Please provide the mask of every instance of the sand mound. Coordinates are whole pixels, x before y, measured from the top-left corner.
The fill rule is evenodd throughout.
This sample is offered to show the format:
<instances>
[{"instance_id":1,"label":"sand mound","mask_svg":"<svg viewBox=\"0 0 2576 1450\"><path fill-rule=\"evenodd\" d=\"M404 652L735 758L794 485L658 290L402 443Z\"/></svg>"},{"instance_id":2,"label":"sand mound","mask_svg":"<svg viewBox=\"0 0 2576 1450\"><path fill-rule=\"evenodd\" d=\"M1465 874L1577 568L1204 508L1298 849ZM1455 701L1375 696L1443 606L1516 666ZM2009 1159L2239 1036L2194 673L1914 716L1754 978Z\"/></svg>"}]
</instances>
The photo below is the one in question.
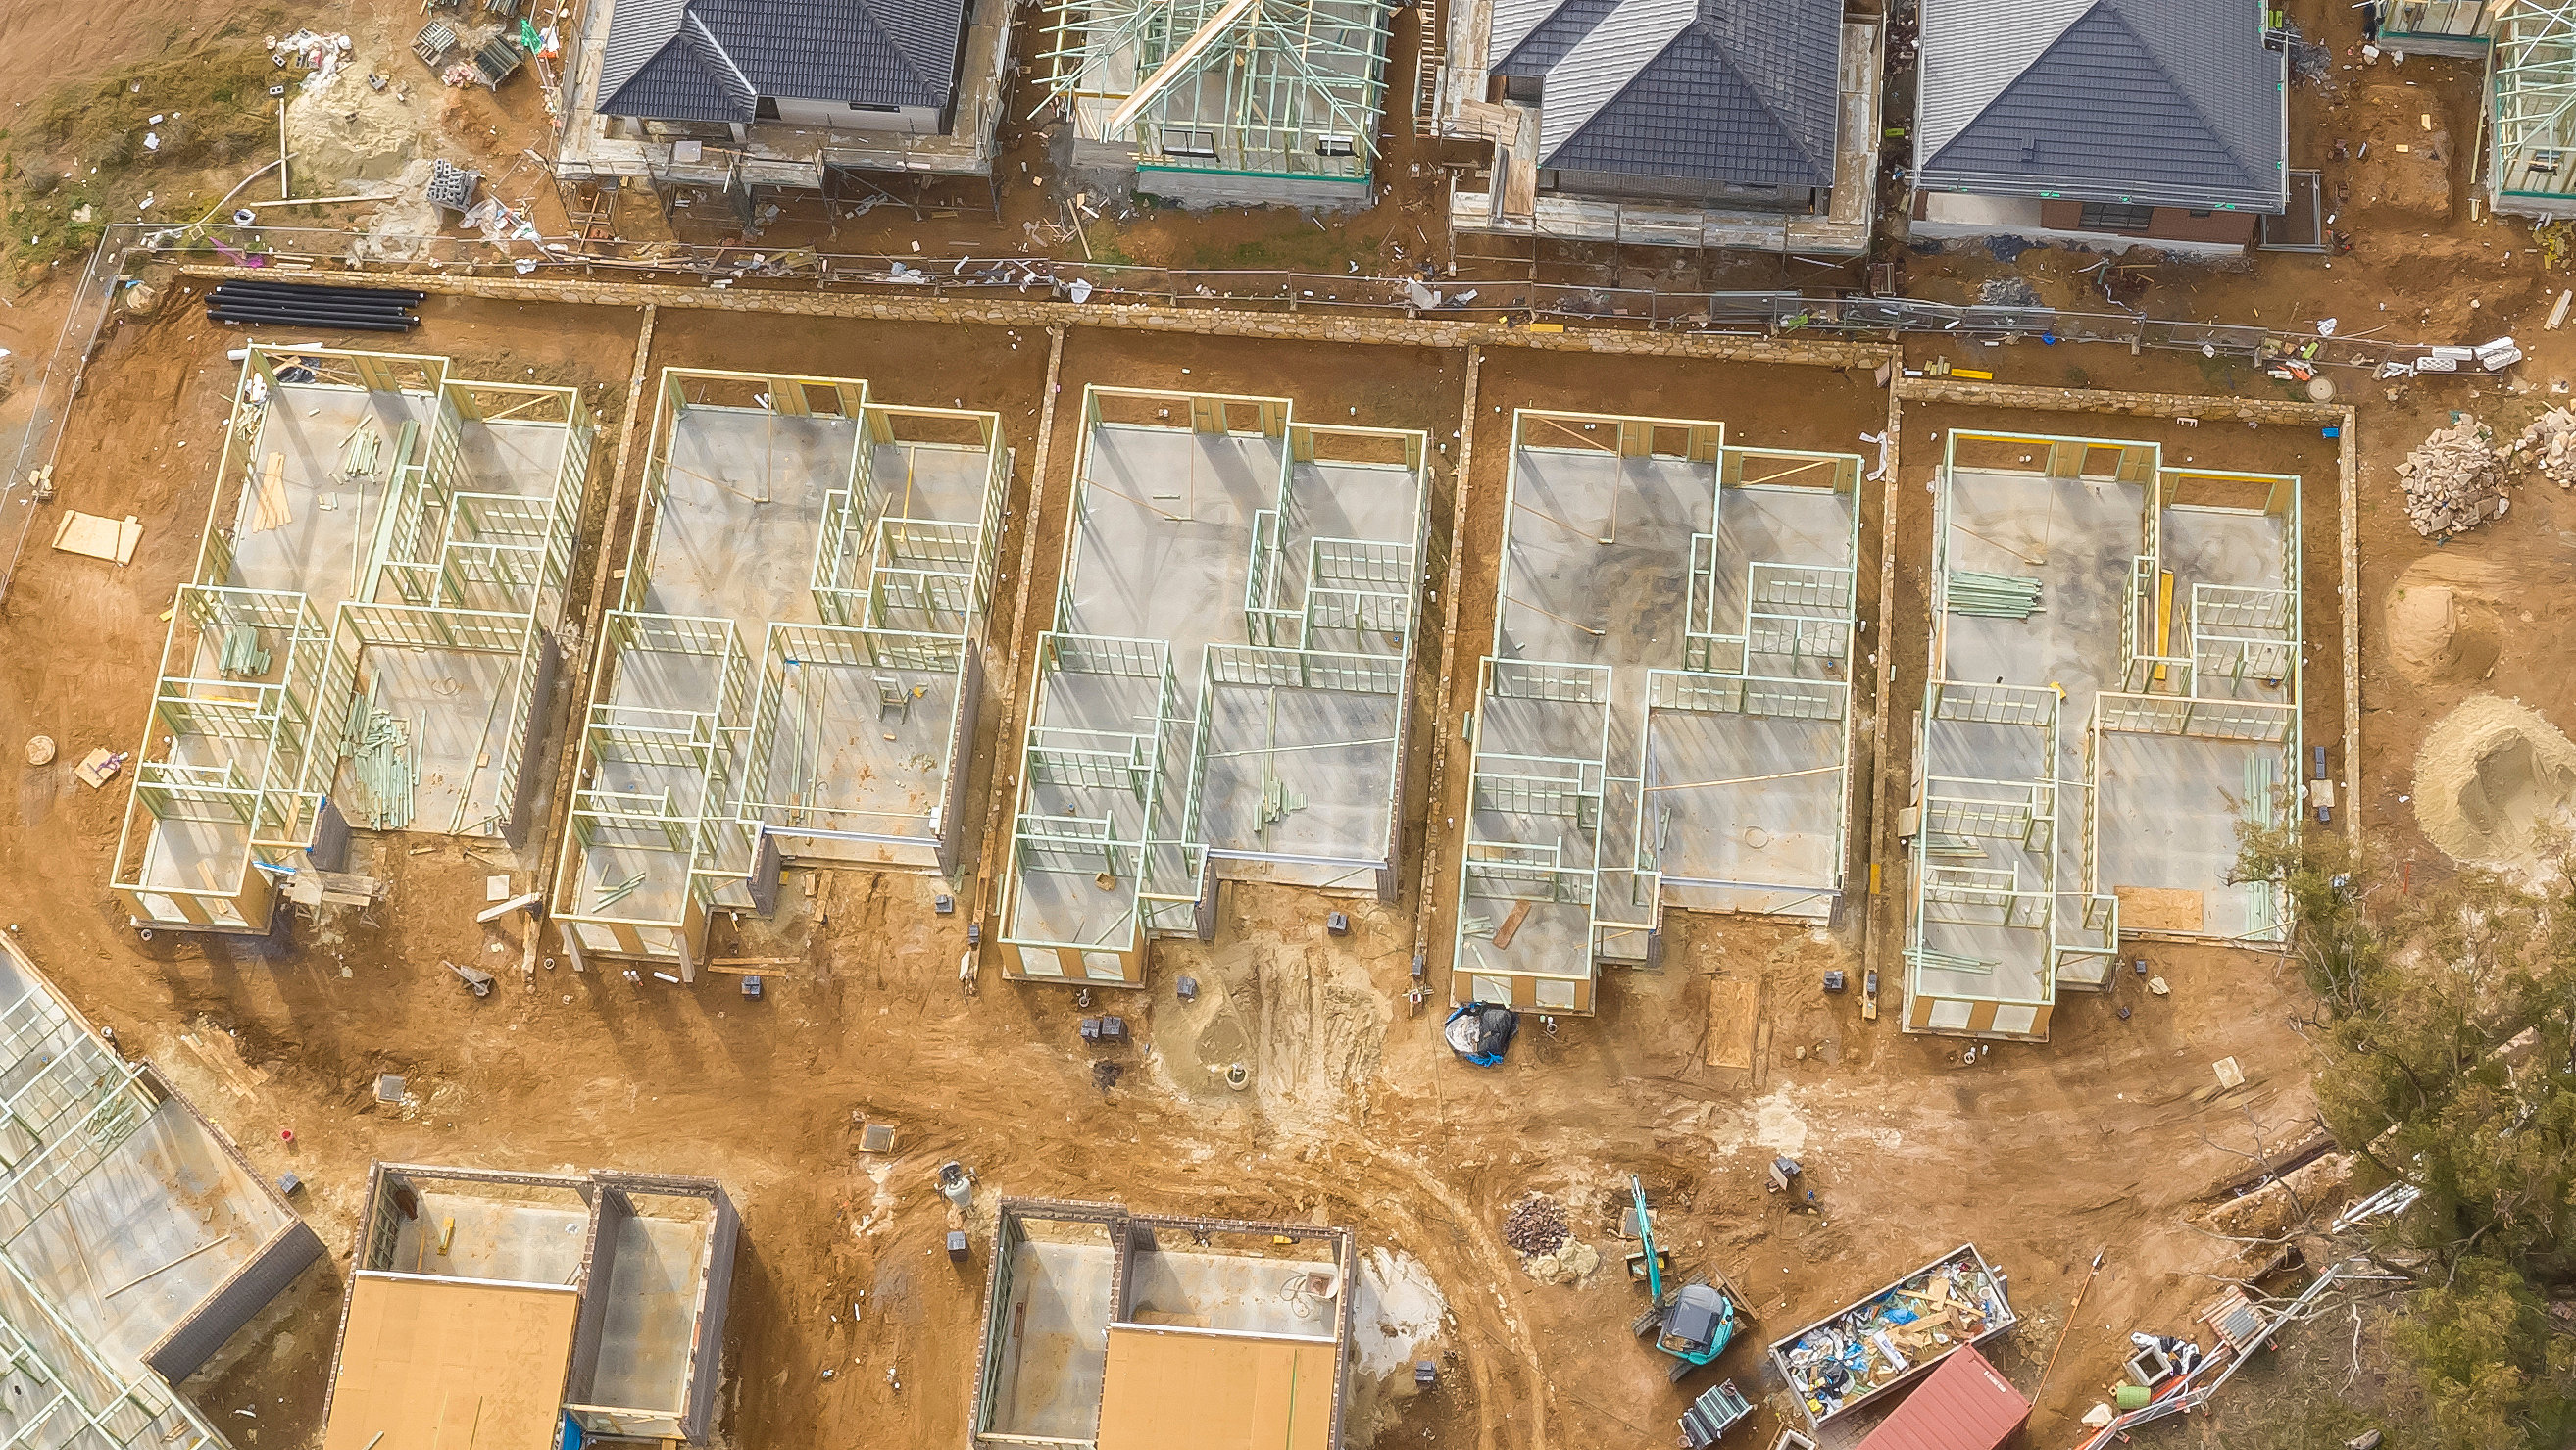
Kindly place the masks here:
<instances>
[{"instance_id":1,"label":"sand mound","mask_svg":"<svg viewBox=\"0 0 2576 1450\"><path fill-rule=\"evenodd\" d=\"M2457 860L2536 875L2544 868L2540 853L2546 835L2576 824L2576 744L2550 722L2517 703L2489 695L2471 698L2434 725L2418 755L2413 799L2419 822L2433 843Z\"/></svg>"},{"instance_id":2,"label":"sand mound","mask_svg":"<svg viewBox=\"0 0 2576 1450\"><path fill-rule=\"evenodd\" d=\"M2401 573L2384 600L2385 635L2396 670L2417 684L2472 683L2485 677L2495 665L2500 650L2502 610L2510 586L2493 566L2477 559L2450 553L2437 553L2420 560Z\"/></svg>"}]
</instances>

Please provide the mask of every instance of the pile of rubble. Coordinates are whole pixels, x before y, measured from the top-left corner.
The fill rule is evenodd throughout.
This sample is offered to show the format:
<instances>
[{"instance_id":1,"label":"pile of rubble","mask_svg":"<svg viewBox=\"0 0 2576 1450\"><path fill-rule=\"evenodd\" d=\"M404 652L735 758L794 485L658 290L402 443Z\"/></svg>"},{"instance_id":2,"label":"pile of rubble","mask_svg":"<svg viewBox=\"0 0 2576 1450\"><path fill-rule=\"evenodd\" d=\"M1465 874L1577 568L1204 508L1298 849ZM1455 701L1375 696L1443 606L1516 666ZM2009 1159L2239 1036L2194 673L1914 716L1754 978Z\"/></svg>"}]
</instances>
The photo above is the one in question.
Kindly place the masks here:
<instances>
[{"instance_id":1,"label":"pile of rubble","mask_svg":"<svg viewBox=\"0 0 2576 1450\"><path fill-rule=\"evenodd\" d=\"M2472 417L2433 432L2395 468L2406 497L2409 520L2420 534L2441 540L2499 516L2504 512L2502 460L2494 447L2490 430Z\"/></svg>"},{"instance_id":2,"label":"pile of rubble","mask_svg":"<svg viewBox=\"0 0 2576 1450\"><path fill-rule=\"evenodd\" d=\"M2518 470L2534 470L2563 489L2576 488L2576 411L2561 405L2541 414L2504 452L2508 465Z\"/></svg>"},{"instance_id":3,"label":"pile of rubble","mask_svg":"<svg viewBox=\"0 0 2576 1450\"><path fill-rule=\"evenodd\" d=\"M1503 1236L1513 1248L1525 1254L1553 1254L1571 1237L1562 1206L1549 1197L1533 1193L1522 1198L1509 1212L1503 1226Z\"/></svg>"}]
</instances>

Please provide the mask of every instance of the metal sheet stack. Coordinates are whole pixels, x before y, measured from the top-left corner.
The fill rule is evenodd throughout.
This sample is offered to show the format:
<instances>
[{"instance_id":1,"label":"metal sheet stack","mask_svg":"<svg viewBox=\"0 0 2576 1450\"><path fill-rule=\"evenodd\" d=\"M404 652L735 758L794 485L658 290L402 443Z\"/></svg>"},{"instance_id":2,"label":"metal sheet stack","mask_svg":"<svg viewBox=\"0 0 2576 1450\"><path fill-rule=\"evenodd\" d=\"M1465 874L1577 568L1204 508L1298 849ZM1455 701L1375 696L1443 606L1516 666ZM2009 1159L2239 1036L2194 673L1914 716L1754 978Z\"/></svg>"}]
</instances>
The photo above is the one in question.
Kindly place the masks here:
<instances>
[{"instance_id":1,"label":"metal sheet stack","mask_svg":"<svg viewBox=\"0 0 2576 1450\"><path fill-rule=\"evenodd\" d=\"M1946 597L1949 612L1978 617L2026 619L2040 608L2042 585L2039 579L1962 570L1949 575Z\"/></svg>"},{"instance_id":2,"label":"metal sheet stack","mask_svg":"<svg viewBox=\"0 0 2576 1450\"><path fill-rule=\"evenodd\" d=\"M206 299L210 320L241 325L281 324L296 327L350 331L407 332L419 324L413 311L426 294L417 290L344 287L258 280L234 280L221 283Z\"/></svg>"}]
</instances>

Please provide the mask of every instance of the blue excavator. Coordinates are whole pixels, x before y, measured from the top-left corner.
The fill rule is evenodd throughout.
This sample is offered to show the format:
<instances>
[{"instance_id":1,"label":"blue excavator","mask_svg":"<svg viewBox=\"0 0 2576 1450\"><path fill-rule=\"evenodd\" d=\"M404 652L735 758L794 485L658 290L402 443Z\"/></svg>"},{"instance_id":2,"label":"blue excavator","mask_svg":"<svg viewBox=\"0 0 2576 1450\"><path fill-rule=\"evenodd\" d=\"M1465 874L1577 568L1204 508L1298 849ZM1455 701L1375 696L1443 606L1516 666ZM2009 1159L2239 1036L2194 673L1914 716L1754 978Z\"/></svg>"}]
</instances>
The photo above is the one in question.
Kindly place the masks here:
<instances>
[{"instance_id":1,"label":"blue excavator","mask_svg":"<svg viewBox=\"0 0 2576 1450\"><path fill-rule=\"evenodd\" d=\"M1626 1259L1631 1278L1644 1281L1651 1302L1631 1324L1638 1337L1651 1337L1657 1351L1672 1357L1667 1378L1677 1385L1694 1369L1711 1363L1729 1346L1740 1324L1749 1324L1752 1317L1741 1296L1720 1272L1712 1284L1709 1271L1698 1271L1668 1292L1664 1284L1670 1258L1654 1242L1651 1213L1640 1178L1630 1175L1632 1229L1641 1248ZM1728 1426L1750 1414L1750 1407L1729 1381L1699 1398L1683 1421L1685 1434L1694 1445L1709 1445Z\"/></svg>"}]
</instances>

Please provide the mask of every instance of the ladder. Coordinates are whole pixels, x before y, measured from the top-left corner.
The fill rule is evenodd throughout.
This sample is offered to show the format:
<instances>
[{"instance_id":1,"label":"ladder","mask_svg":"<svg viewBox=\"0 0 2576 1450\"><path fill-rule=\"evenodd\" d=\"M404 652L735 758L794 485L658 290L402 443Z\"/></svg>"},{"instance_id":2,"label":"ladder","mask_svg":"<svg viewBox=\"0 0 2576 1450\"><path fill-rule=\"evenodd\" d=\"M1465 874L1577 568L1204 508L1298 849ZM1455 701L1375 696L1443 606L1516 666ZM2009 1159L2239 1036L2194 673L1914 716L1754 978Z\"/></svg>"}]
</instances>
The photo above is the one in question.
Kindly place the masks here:
<instances>
[{"instance_id":1,"label":"ladder","mask_svg":"<svg viewBox=\"0 0 2576 1450\"><path fill-rule=\"evenodd\" d=\"M1420 29L1416 63L1415 133L1418 138L1431 139L1437 136L1437 93L1442 51L1438 29L1437 0L1420 0L1416 7Z\"/></svg>"}]
</instances>

